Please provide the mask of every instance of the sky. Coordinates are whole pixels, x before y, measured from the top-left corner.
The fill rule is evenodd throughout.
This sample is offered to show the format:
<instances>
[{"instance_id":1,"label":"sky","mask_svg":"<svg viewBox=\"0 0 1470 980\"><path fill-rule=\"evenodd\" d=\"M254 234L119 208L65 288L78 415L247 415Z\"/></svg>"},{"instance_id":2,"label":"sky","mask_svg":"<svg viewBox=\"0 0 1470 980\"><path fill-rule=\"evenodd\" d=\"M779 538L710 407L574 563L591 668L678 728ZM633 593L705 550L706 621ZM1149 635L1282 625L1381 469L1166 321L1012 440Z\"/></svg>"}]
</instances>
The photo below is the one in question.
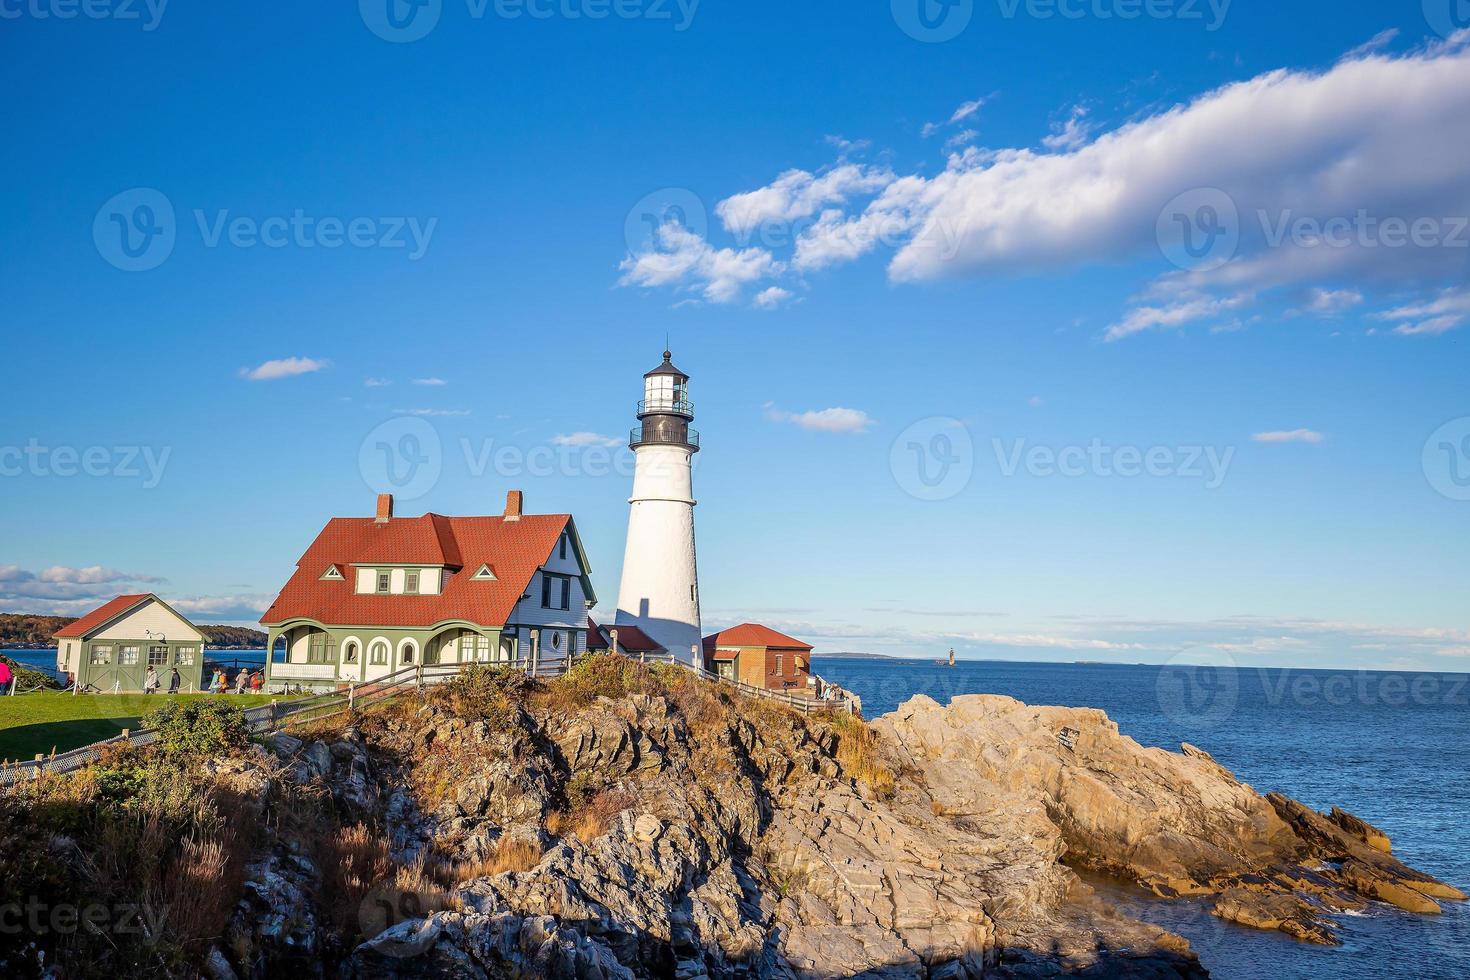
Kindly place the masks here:
<instances>
[{"instance_id":1,"label":"sky","mask_svg":"<svg viewBox=\"0 0 1470 980\"><path fill-rule=\"evenodd\" d=\"M0 152L0 378L0 611L79 613L122 591L156 591L199 622L253 623L328 517L372 514L375 491L395 490L398 513L498 514L508 488L525 490L528 510L575 515L606 616L618 593L640 377L670 343L696 403L699 561L706 628L758 620L832 651L982 658L1465 671L1470 668L1470 418L1465 341L1470 329L1470 43L1455 0L1272 3L1264 0L896 0L851 4L754 0L372 0L335 4L0 0L0 81L7 95Z\"/></svg>"}]
</instances>

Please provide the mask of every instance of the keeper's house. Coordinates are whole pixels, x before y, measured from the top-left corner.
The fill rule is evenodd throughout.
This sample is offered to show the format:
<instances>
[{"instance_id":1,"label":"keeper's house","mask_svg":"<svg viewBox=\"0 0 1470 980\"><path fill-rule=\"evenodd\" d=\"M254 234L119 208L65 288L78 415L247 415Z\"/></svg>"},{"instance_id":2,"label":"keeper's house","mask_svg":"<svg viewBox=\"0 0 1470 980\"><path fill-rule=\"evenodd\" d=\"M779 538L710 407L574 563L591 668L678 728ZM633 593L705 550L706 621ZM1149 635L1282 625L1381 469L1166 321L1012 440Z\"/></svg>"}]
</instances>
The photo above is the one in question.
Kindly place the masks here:
<instances>
[{"instance_id":1,"label":"keeper's house","mask_svg":"<svg viewBox=\"0 0 1470 980\"><path fill-rule=\"evenodd\" d=\"M268 633L267 685L272 689L295 687L322 689L372 680L416 664L499 663L530 657L533 633L539 638L539 656L550 660L585 651L589 609L595 602L589 567L571 515L524 515L521 491L510 491L503 515L478 517L394 516L392 495L379 495L376 518L332 518L299 561L297 569L260 621Z\"/></svg>"},{"instance_id":2,"label":"keeper's house","mask_svg":"<svg viewBox=\"0 0 1470 980\"><path fill-rule=\"evenodd\" d=\"M148 666L155 667L163 690L168 690L172 670L179 670L181 691L199 691L206 638L195 626L153 594L121 595L56 632L58 672L74 674L79 690L86 692L142 691Z\"/></svg>"}]
</instances>

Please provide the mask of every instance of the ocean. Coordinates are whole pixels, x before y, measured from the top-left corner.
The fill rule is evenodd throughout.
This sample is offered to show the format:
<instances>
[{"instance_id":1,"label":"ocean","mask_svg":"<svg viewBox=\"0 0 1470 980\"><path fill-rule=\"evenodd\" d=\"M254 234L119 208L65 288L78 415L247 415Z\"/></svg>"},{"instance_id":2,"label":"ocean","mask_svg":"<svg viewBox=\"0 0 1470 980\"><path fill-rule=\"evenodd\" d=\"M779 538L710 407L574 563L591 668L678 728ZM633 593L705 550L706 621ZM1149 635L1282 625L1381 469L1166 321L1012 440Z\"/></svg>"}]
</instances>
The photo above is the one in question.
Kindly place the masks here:
<instances>
[{"instance_id":1,"label":"ocean","mask_svg":"<svg viewBox=\"0 0 1470 980\"><path fill-rule=\"evenodd\" d=\"M206 650L205 663L211 665L218 664L232 671L241 667L260 668L265 664L265 653L264 649L216 650ZM5 655L22 664L45 672L60 679L55 667L57 650L53 649L0 650Z\"/></svg>"},{"instance_id":2,"label":"ocean","mask_svg":"<svg viewBox=\"0 0 1470 980\"><path fill-rule=\"evenodd\" d=\"M1219 762L1262 793L1278 790L1322 811L1337 804L1388 832L1399 858L1462 889L1470 891L1470 756L1465 743L1470 730L1470 678L1462 674L1246 669L1186 670L1148 666L960 661L953 669L927 660L815 658L814 670L860 695L869 718L891 711L914 694L924 693L943 703L959 693L1004 694L1028 703L1101 708L1139 743L1176 750L1183 740L1209 751ZM1446 903L1442 917L1413 916L1381 905L1338 920L1342 947L1309 946L1279 934L1238 927L1215 919L1199 902L1159 900L1127 884L1092 881L1131 914L1187 937L1215 978L1226 980L1337 980L1344 977L1410 977L1422 980L1470 979L1470 903ZM210 657L228 665L261 665L264 651L220 651ZM54 651L5 651L15 659L47 669L54 667Z\"/></svg>"},{"instance_id":3,"label":"ocean","mask_svg":"<svg viewBox=\"0 0 1470 980\"><path fill-rule=\"evenodd\" d=\"M1280 791L1324 812L1335 803L1388 832L1402 861L1470 892L1470 678L1460 674L1254 669L1188 669L1141 666L960 661L953 669L930 661L815 657L813 670L860 695L869 719L893 710L911 695L924 693L943 703L958 693L1004 694L1028 703L1101 708L1139 743L1177 751L1182 740L1201 747L1259 792ZM1280 934L1242 928L1214 918L1199 902L1159 900L1130 885L1093 882L1131 914L1187 937L1213 976L1222 980L1334 980L1351 977L1463 980L1470 977L1470 903L1446 903L1443 916L1413 916L1382 905L1338 920L1342 947L1307 946Z\"/></svg>"}]
</instances>

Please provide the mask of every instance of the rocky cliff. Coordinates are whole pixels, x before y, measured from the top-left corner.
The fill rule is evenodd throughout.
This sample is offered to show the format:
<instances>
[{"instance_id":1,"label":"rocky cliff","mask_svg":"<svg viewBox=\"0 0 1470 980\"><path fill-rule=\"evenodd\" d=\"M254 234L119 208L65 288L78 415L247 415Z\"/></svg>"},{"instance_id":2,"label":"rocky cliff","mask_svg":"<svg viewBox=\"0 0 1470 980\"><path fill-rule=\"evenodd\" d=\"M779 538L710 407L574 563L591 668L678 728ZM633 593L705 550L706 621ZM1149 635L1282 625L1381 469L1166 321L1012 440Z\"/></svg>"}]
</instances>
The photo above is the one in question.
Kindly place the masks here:
<instances>
[{"instance_id":1,"label":"rocky cliff","mask_svg":"<svg viewBox=\"0 0 1470 980\"><path fill-rule=\"evenodd\" d=\"M1284 796L1262 797L1197 748L1175 753L1139 747L1099 711L1030 707L1002 697L962 697L946 708L920 696L869 726L845 717L801 717L758 701L734 700L702 681L627 666L616 682L438 695L358 719L351 727L278 738L274 749L287 765L274 779L324 794L343 828L368 828L399 871L364 893L330 886L356 858L303 842L287 821L275 821L250 870L243 901L210 965L215 976L337 972L351 976L800 977L1207 976L1185 940L1113 912L1090 894L1071 867L1108 871L1168 896L1198 896L1226 920L1332 943L1332 913L1377 900L1422 913L1461 893L1394 860L1386 834L1346 813L1317 814Z\"/></svg>"}]
</instances>

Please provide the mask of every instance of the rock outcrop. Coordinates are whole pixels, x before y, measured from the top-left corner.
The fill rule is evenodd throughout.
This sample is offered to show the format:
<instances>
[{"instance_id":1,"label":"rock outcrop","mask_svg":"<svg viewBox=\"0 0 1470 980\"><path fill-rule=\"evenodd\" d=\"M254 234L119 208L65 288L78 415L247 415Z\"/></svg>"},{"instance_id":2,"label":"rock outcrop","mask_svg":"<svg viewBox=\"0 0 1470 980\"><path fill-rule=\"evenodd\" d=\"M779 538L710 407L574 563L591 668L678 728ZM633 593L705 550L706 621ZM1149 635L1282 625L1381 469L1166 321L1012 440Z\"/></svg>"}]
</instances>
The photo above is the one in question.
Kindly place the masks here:
<instances>
[{"instance_id":1,"label":"rock outcrop","mask_svg":"<svg viewBox=\"0 0 1470 980\"><path fill-rule=\"evenodd\" d=\"M1225 920L1332 943L1331 913L1377 900L1422 913L1461 893L1398 862L1383 832L1337 809L1325 817L1284 796L1261 797L1199 748L1173 753L1138 746L1099 710L1031 707L1001 696L960 697L947 708L920 696L866 727L855 719L796 714L666 678L637 692L580 703L534 697L493 724L456 715L442 698L391 712L323 742L277 747L351 819L372 819L400 862L439 862L452 870L448 907L373 926L334 970L346 976L801 977L1207 976L1185 940L1107 908L1072 868L1087 868L1132 880L1163 896L1199 896ZM279 838L258 864L241 920L276 928L269 905L298 906L316 869ZM529 850L530 860L507 869L497 865L511 841ZM302 912L291 923L299 930L329 917ZM331 945L291 934L292 950ZM269 951L278 934L241 945ZM258 977L269 958L235 969Z\"/></svg>"},{"instance_id":2,"label":"rock outcrop","mask_svg":"<svg viewBox=\"0 0 1470 980\"><path fill-rule=\"evenodd\" d=\"M1213 898L1216 915L1244 925L1279 930L1309 942L1334 943L1330 913L1361 909L1367 900L1378 900L1418 914L1441 911L1436 899L1464 900L1464 893L1398 862L1384 833L1338 807L1327 817L1282 794L1259 795L1201 749L1185 744L1179 754L1144 747L1123 735L1103 711L1029 706L1007 697L959 696L947 708L920 696L876 722L900 763L921 774L928 791L945 810L1002 819L1019 809L1040 806L1057 834L1066 862L1132 880L1165 897L1194 896Z\"/></svg>"}]
</instances>

